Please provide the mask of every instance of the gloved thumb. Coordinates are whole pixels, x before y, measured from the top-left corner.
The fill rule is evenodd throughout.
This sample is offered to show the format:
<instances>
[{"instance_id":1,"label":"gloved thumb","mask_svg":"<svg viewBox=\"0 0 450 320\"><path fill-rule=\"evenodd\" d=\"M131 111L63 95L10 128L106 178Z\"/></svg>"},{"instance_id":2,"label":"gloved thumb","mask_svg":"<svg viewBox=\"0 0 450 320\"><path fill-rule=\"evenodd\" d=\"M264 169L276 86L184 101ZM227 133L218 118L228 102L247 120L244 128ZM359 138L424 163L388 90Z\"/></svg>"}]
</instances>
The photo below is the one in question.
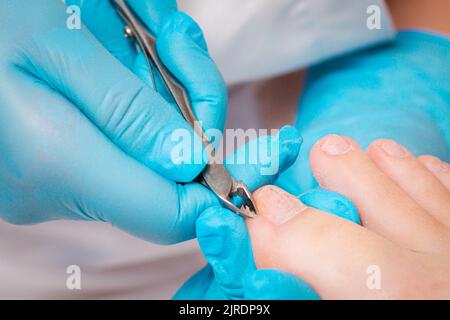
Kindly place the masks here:
<instances>
[{"instance_id":1,"label":"gloved thumb","mask_svg":"<svg viewBox=\"0 0 450 320\"><path fill-rule=\"evenodd\" d=\"M202 214L197 221L196 226L197 237L201 248L204 255L213 270L218 289L221 290L225 297L232 299L239 299L243 298L243 275L249 272L253 272L255 269L250 243L245 223L241 217L221 207L211 207Z\"/></svg>"},{"instance_id":2,"label":"gloved thumb","mask_svg":"<svg viewBox=\"0 0 450 320\"><path fill-rule=\"evenodd\" d=\"M203 145L188 124L173 106L118 61L84 28L80 30L68 30L61 22L65 14L64 9L59 12L36 14L38 17L25 26L33 40L26 43L17 56L16 64L26 71L58 91L74 104L110 141L131 157L165 177L175 181L186 182L195 178L205 166L204 158L194 156L202 153ZM187 134L192 146L200 146L200 152L194 150L184 163L175 162L172 156L172 152L180 142L173 138L173 132L180 131ZM189 61L196 58L190 56L185 59ZM50 10L56 10L53 6Z\"/></svg>"}]
</instances>

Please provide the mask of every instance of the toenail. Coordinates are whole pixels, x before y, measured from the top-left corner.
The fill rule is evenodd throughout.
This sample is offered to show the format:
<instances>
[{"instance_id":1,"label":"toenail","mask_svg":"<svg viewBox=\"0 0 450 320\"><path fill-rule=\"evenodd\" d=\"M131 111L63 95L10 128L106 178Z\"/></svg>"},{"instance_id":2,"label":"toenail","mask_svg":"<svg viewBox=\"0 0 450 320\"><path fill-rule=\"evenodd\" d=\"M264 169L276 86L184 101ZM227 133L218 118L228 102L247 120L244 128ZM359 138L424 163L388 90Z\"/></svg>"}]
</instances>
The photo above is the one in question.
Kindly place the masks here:
<instances>
[{"instance_id":1,"label":"toenail","mask_svg":"<svg viewBox=\"0 0 450 320\"><path fill-rule=\"evenodd\" d=\"M256 204L258 207L260 215L263 216L274 225L281 225L289 221L303 211L307 209L307 206L302 203L298 198L290 194L275 186L265 186L257 191L254 195L256 199Z\"/></svg>"},{"instance_id":2,"label":"toenail","mask_svg":"<svg viewBox=\"0 0 450 320\"><path fill-rule=\"evenodd\" d=\"M332 134L334 135L329 135L321 146L321 150L328 154L333 156L346 154L347 153L353 150L353 147L346 138L338 135Z\"/></svg>"},{"instance_id":3,"label":"toenail","mask_svg":"<svg viewBox=\"0 0 450 320\"><path fill-rule=\"evenodd\" d=\"M385 141L381 143L381 147L386 154L392 157L402 158L406 157L407 153L407 151L404 147L393 141L389 140L390 141Z\"/></svg>"},{"instance_id":4,"label":"toenail","mask_svg":"<svg viewBox=\"0 0 450 320\"><path fill-rule=\"evenodd\" d=\"M430 157L425 163L426 167L431 171L435 173L443 173L448 171L449 169L447 164L443 162L439 159L435 157Z\"/></svg>"},{"instance_id":5,"label":"toenail","mask_svg":"<svg viewBox=\"0 0 450 320\"><path fill-rule=\"evenodd\" d=\"M268 196L269 196L275 192L278 192L277 188L271 185L266 185L257 190L253 193L253 197L258 201L259 200L263 200Z\"/></svg>"}]
</instances>

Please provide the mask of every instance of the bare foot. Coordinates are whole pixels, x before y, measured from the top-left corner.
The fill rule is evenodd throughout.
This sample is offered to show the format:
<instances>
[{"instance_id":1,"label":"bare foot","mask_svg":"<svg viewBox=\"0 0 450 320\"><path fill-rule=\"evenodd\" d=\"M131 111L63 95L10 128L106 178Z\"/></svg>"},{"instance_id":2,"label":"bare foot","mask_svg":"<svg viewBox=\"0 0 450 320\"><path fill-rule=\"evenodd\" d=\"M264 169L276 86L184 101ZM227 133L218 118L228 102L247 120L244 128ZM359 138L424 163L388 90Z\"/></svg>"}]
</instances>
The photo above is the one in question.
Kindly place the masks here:
<instances>
[{"instance_id":1,"label":"bare foot","mask_svg":"<svg viewBox=\"0 0 450 320\"><path fill-rule=\"evenodd\" d=\"M373 142L366 153L350 138L332 135L320 140L311 150L310 163L316 177L322 187L345 195L358 207L363 227L322 211L305 206L295 197L273 186L264 187L254 194L260 213L258 217L247 222L258 268L272 268L290 271L306 281L325 299L380 299L450 298L450 165L430 156L415 157L405 148L390 140L378 140Z\"/></svg>"}]
</instances>

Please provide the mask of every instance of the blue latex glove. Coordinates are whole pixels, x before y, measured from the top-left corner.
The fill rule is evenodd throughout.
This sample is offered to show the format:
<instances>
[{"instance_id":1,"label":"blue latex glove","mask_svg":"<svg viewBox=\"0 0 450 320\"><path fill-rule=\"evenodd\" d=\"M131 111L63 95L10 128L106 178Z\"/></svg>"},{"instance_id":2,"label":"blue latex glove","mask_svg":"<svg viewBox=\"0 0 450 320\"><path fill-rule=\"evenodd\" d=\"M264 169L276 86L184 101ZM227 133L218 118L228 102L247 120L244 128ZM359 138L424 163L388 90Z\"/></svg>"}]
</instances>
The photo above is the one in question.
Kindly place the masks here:
<instances>
[{"instance_id":1,"label":"blue latex glove","mask_svg":"<svg viewBox=\"0 0 450 320\"><path fill-rule=\"evenodd\" d=\"M449 70L450 40L440 36L410 31L404 31L399 33L395 42L339 58L311 68L308 72L308 77L299 108L296 124L304 139L303 151L294 165L281 176L277 184L295 195L318 186L310 171L308 158L311 147L320 138L331 133L349 136L355 139L361 146L366 147L374 140L380 138L394 139L412 151L415 155L432 154L448 162L450 158L450 74Z\"/></svg>"},{"instance_id":2,"label":"blue latex glove","mask_svg":"<svg viewBox=\"0 0 450 320\"><path fill-rule=\"evenodd\" d=\"M188 92L192 106L204 129L214 128L222 130L225 122L227 99L227 93L223 80L214 63L209 56L206 43L201 30L195 22L185 15L177 11L176 0L128 0L127 3L132 6L134 10L152 33L158 38L157 47L161 59L170 70L184 85ZM66 0L67 6L76 5L80 8L82 21L104 47L124 65L149 85L152 85L152 78L145 57L142 53L137 53L134 41L124 37L124 23L118 15L109 0ZM155 71L158 92L169 102L173 102L172 98Z\"/></svg>"},{"instance_id":3,"label":"blue latex glove","mask_svg":"<svg viewBox=\"0 0 450 320\"><path fill-rule=\"evenodd\" d=\"M66 26L67 15L62 4L53 0L3 0L0 4L0 217L12 223L29 224L58 219L82 219L108 222L133 235L159 243L172 243L192 238L195 234L195 222L199 214L207 208L218 204L217 198L204 187L196 183L178 184L190 181L203 169L204 163L193 165L175 165L169 153L177 143L171 139L172 131L181 128L191 133L193 139L199 139L172 105L125 67L127 58L121 62L112 56L98 40L103 35L98 29L95 38L85 26L80 30L69 30ZM166 64L174 74L184 74L186 78L179 78L188 89L196 112L199 116L208 110L217 117L209 122L211 126L220 127L226 104L226 89L216 68L205 49L200 30L190 18L183 14L175 12L161 19L162 25L158 30L158 49ZM299 140L296 129L288 128L280 139L282 147L279 161L292 163L298 154ZM248 176L248 168L244 166L236 175L243 172ZM117 40L123 44L120 30ZM113 39L108 50L114 51ZM96 13L100 17L104 12L100 10ZM172 51L180 53L171 56Z\"/></svg>"},{"instance_id":4,"label":"blue latex glove","mask_svg":"<svg viewBox=\"0 0 450 320\"><path fill-rule=\"evenodd\" d=\"M257 270L254 264L251 246L246 226L243 219L220 207L210 207L197 219L197 237L203 253L208 261L208 265L187 281L173 298L177 299L292 299L313 300L320 298L307 283L288 272L275 270ZM336 193L319 189L315 189L300 196L301 201L312 207L329 212L356 223L360 223L358 213L352 203L344 197Z\"/></svg>"}]
</instances>

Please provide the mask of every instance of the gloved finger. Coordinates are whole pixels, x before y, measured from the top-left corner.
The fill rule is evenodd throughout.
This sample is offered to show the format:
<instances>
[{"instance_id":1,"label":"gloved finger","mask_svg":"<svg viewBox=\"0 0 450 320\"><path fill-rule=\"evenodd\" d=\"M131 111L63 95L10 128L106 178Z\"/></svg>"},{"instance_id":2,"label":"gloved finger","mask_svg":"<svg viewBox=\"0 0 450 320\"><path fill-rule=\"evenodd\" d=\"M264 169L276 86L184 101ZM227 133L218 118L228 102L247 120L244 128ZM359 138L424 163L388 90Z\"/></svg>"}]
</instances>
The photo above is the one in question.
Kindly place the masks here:
<instances>
[{"instance_id":1,"label":"gloved finger","mask_svg":"<svg viewBox=\"0 0 450 320\"><path fill-rule=\"evenodd\" d=\"M200 28L190 17L180 11L170 15L165 19L164 24L158 35L156 44L159 55L163 63L187 90L192 107L195 114L200 121L204 130L211 129L223 130L225 119L227 103L227 89L224 81L217 67L207 51L206 43Z\"/></svg>"},{"instance_id":2,"label":"gloved finger","mask_svg":"<svg viewBox=\"0 0 450 320\"><path fill-rule=\"evenodd\" d=\"M182 186L163 178L125 153L107 139L70 101L43 82L24 72L19 68L11 65L4 69L0 63L1 74L2 100L9 108L0 108L0 143L3 156L1 165L7 166L8 170L0 170L8 175L1 178L6 184L0 196L0 205L11 214L12 221L23 224L59 219L82 219L108 222L117 227L131 234L149 241L161 243L174 243L192 238L195 234L196 211L218 203L214 195L198 184ZM20 180L24 182L18 193L9 185ZM180 202L188 187L191 195L184 198L184 211ZM11 202L10 197L21 200ZM197 201L194 205L187 201Z\"/></svg>"},{"instance_id":3,"label":"gloved finger","mask_svg":"<svg viewBox=\"0 0 450 320\"><path fill-rule=\"evenodd\" d=\"M187 281L183 285L176 293L173 297L174 300L201 300L205 299L205 297L211 285L214 280L214 274L212 269L209 264L203 268L195 274Z\"/></svg>"},{"instance_id":4,"label":"gloved finger","mask_svg":"<svg viewBox=\"0 0 450 320\"><path fill-rule=\"evenodd\" d=\"M126 66L131 69L135 62L136 52L134 43L129 39L124 36L124 25L123 21L117 13L110 1L106 0L65 0L67 6L69 7L75 5L79 7L81 19L83 23L97 39L109 52ZM140 1L144 2L147 0L142 0Z\"/></svg>"},{"instance_id":5,"label":"gloved finger","mask_svg":"<svg viewBox=\"0 0 450 320\"><path fill-rule=\"evenodd\" d=\"M234 213L220 207L210 207L204 211L197 220L196 227L197 237L204 255L214 270L217 290L221 291L227 298L243 298L243 291L242 274L255 270L247 229L242 218ZM275 136L267 136L261 137L238 149L235 154L227 159L226 166L235 179L242 180L252 189L256 188L274 181L279 173L288 168L298 155L302 140L296 128L286 126ZM250 159L251 155L255 150L266 157Z\"/></svg>"},{"instance_id":6,"label":"gloved finger","mask_svg":"<svg viewBox=\"0 0 450 320\"><path fill-rule=\"evenodd\" d=\"M153 35L159 37L161 29L164 23L164 19L177 11L177 5L176 0L127 0L127 3L132 7L139 17L146 25Z\"/></svg>"},{"instance_id":7,"label":"gloved finger","mask_svg":"<svg viewBox=\"0 0 450 320\"><path fill-rule=\"evenodd\" d=\"M231 297L243 297L242 284L236 289L230 288L234 280L241 278L247 263L252 261L251 256L248 261L242 259L242 255L236 252L242 249L236 237L220 240L229 234L226 230L231 229L235 231L234 235L242 235L245 230L245 226L241 218L222 208L213 206L205 211L223 211L224 220L216 216L216 220L210 221L202 215L197 221L197 232L200 228L201 240L203 236L219 240L216 244L213 239L211 247L208 241L199 240L206 256L214 265L217 272L214 277L208 276L212 271L211 267L207 267L194 276L180 289L174 298L181 299L223 299ZM275 140L277 148L273 148L273 157L278 163L277 172L284 171L297 156L301 145L301 139L297 130L291 127L285 127L276 137L270 136L262 137L263 143L259 143L257 139L249 143L266 151L266 147L272 145L271 140ZM272 182L278 174L262 175L260 169L257 164L250 165L244 161L240 164L233 164L236 158L248 159L248 153L254 147L244 146L236 151L235 155L229 158L226 165L235 178L244 181L253 188ZM203 194L198 186L192 185L185 185L183 189L195 188L195 192L183 192L181 199L190 199L189 204L198 203L203 200ZM224 245L230 240L230 245L227 250L216 249L216 245ZM223 225L218 229L209 227L208 223ZM260 165L269 166L270 161ZM234 215L228 220L229 214ZM252 268L250 262L249 272Z\"/></svg>"},{"instance_id":8,"label":"gloved finger","mask_svg":"<svg viewBox=\"0 0 450 320\"><path fill-rule=\"evenodd\" d=\"M153 65L151 70L150 67L145 56L142 52L138 52L134 64L131 70L136 75L142 80L150 87L154 89L162 96L165 100L174 104L174 100L163 81L161 75ZM174 105L175 110L178 110L177 106Z\"/></svg>"},{"instance_id":9,"label":"gloved finger","mask_svg":"<svg viewBox=\"0 0 450 320\"><path fill-rule=\"evenodd\" d=\"M83 22L104 46L115 56L122 62L127 61L132 62L135 52L132 42L124 37L124 23L121 17L117 13L111 1L105 0L65 0L66 6L77 5L81 10L81 18ZM177 5L175 0L126 0L126 3L131 7L152 33L153 35L158 36L165 18L171 14L177 11Z\"/></svg>"},{"instance_id":10,"label":"gloved finger","mask_svg":"<svg viewBox=\"0 0 450 320\"><path fill-rule=\"evenodd\" d=\"M219 285L215 279L213 271L209 264L192 276L177 292L173 297L174 300L227 300L228 298L221 290Z\"/></svg>"},{"instance_id":11,"label":"gloved finger","mask_svg":"<svg viewBox=\"0 0 450 320\"><path fill-rule=\"evenodd\" d=\"M68 30L58 17L63 18L66 13L62 10L51 14L44 12L34 12L38 17L27 25L32 40L22 47L20 53L16 55L14 63L37 78L48 83L76 105L84 115L88 118L114 143L127 153L143 164L170 179L183 182L190 181L197 176L204 166L203 157L195 157L196 152L192 152L187 164L174 162L172 152L179 142L173 140L173 132L180 130L189 135L194 146L203 147L199 138L178 112L174 110L162 97L147 86L114 58L97 42L87 30ZM54 6L47 10L57 10Z\"/></svg>"},{"instance_id":12,"label":"gloved finger","mask_svg":"<svg viewBox=\"0 0 450 320\"><path fill-rule=\"evenodd\" d=\"M251 272L255 270L250 242L246 227L242 218L226 209L218 206L206 209L199 217L196 224L196 232L199 244L205 257L213 269L218 288L227 297L231 299L236 299L243 298L243 275L247 272Z\"/></svg>"},{"instance_id":13,"label":"gloved finger","mask_svg":"<svg viewBox=\"0 0 450 320\"><path fill-rule=\"evenodd\" d=\"M307 283L296 276L287 272L268 269L261 270L257 270L244 276L244 293L245 299L254 300L317 300L321 298L318 295Z\"/></svg>"},{"instance_id":14,"label":"gloved finger","mask_svg":"<svg viewBox=\"0 0 450 320\"><path fill-rule=\"evenodd\" d=\"M344 196L338 193L318 188L309 191L299 196L299 199L306 205L314 208L320 210L325 211L358 224L361 224L360 218L357 210L354 204L348 199Z\"/></svg>"},{"instance_id":15,"label":"gloved finger","mask_svg":"<svg viewBox=\"0 0 450 320\"><path fill-rule=\"evenodd\" d=\"M297 130L292 127L287 127L279 132L277 136L266 136L250 141L249 144L242 147L235 151L234 155L230 156L225 162L225 166L233 177L238 180L242 180L252 190L256 189L264 185L272 183L276 178L278 173L286 170L298 155L301 144L301 138ZM205 199L207 193L210 197L212 193L202 186L197 184L187 184L181 187L180 200L181 206L180 221L186 220L193 221L209 206L214 205L214 202L206 202ZM255 150L255 146L259 148L263 153L267 153L267 146L275 146L269 156L260 158L254 158L251 162L249 153ZM270 172L275 174L266 174L265 167L275 167L276 171L272 168ZM243 160L237 163L239 159Z\"/></svg>"},{"instance_id":16,"label":"gloved finger","mask_svg":"<svg viewBox=\"0 0 450 320\"><path fill-rule=\"evenodd\" d=\"M302 143L302 138L298 130L291 126L285 126L279 130L276 136L264 136L253 140L239 149L231 156L227 158L225 162L227 168L234 177L245 182L250 190L255 190L263 185L273 183L278 177L278 175L288 169L295 161L299 154Z\"/></svg>"},{"instance_id":17,"label":"gloved finger","mask_svg":"<svg viewBox=\"0 0 450 320\"><path fill-rule=\"evenodd\" d=\"M152 80L146 60L141 53L141 59L137 53L134 39L129 39L124 36L124 30L125 24L122 19L116 11L111 1L103 0L65 0L67 6L77 5L80 8L81 18L83 22L94 35L101 44L114 56L126 66L137 74L143 80L148 84L152 84ZM126 1L139 15L142 21L147 25L154 35L157 35L156 31L159 29L165 18L177 10L176 2L171 0L159 1L161 0L148 0L130 1Z\"/></svg>"},{"instance_id":18,"label":"gloved finger","mask_svg":"<svg viewBox=\"0 0 450 320\"><path fill-rule=\"evenodd\" d=\"M163 32L158 32L158 48L164 48L158 53L162 54L163 61L185 86L189 92L193 109L206 128L215 128L222 130L224 125L227 101L226 86L217 68L207 52L206 45L202 32L196 23L189 17L182 13L176 13L176 1L141 0L128 3L138 11L145 23L150 26L154 33L164 25ZM132 41L123 37L123 22L109 1L99 0L86 1L78 0L70 0L66 3L79 5L82 11L82 19L89 29L106 48L117 58L149 85L153 85L151 74L146 60L142 53L137 55ZM156 81L157 91L165 97L167 101L172 101L172 97L168 93L161 81ZM157 70L153 70L156 78L158 77Z\"/></svg>"},{"instance_id":19,"label":"gloved finger","mask_svg":"<svg viewBox=\"0 0 450 320\"><path fill-rule=\"evenodd\" d=\"M255 268L252 251L247 230L242 218L220 207L210 207L197 219L196 230L198 240L203 253L214 272L214 291L209 287L207 292L215 293L212 297L217 298L217 292L222 293L224 297L231 299L318 299L319 297L309 285L296 277L285 272L271 271L255 272Z\"/></svg>"},{"instance_id":20,"label":"gloved finger","mask_svg":"<svg viewBox=\"0 0 450 320\"><path fill-rule=\"evenodd\" d=\"M217 197L205 187L197 183L189 183L191 184L178 185L178 192L179 210L173 222L174 223L173 230L180 230L176 239L188 239L193 237L194 226L199 215L205 210L210 207L220 205ZM301 139L297 130L291 127L280 131L277 136L267 136L259 138L268 144L259 143L257 139L249 143L259 145L259 148L264 150L265 146L272 146L271 140L276 140L275 146L273 150L273 155L267 159L277 162L277 173L287 169L290 163L297 157L301 143ZM260 169L271 165L270 161L263 161L257 162L261 159L256 159L256 162L251 164L245 162L234 165L230 158L225 165L236 180L242 180L252 188L256 188L274 181L276 174L270 175L266 174L262 174ZM253 149L245 146L236 151L236 155L244 155ZM285 135L284 130L290 131Z\"/></svg>"}]
</instances>

